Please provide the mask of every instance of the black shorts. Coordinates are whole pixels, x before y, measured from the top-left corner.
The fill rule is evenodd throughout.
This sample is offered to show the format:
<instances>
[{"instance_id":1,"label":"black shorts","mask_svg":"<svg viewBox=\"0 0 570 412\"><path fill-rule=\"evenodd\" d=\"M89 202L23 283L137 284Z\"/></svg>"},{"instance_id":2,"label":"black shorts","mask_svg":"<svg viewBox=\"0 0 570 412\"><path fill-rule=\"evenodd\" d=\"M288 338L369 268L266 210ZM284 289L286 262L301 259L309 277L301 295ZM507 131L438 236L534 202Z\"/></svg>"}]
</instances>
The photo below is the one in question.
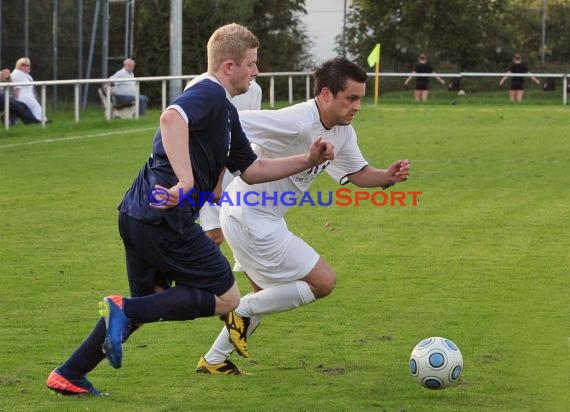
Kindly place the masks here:
<instances>
[{"instance_id":1,"label":"black shorts","mask_svg":"<svg viewBox=\"0 0 570 412\"><path fill-rule=\"evenodd\" d=\"M218 296L228 291L233 285L235 280L229 264L217 245L204 233L200 225L194 223L186 228L183 234L176 232L164 221L158 225L148 224L133 218L121 212L119 218L119 231L124 243L126 258L127 271L131 296L144 296L154 293L154 287L158 285L164 287L166 283L173 282L208 291Z\"/></svg>"},{"instance_id":2,"label":"black shorts","mask_svg":"<svg viewBox=\"0 0 570 412\"><path fill-rule=\"evenodd\" d=\"M427 79L418 78L415 85L415 90L428 90L429 88L429 80Z\"/></svg>"},{"instance_id":3,"label":"black shorts","mask_svg":"<svg viewBox=\"0 0 570 412\"><path fill-rule=\"evenodd\" d=\"M525 79L520 77L514 77L511 79L510 90L524 90L524 87Z\"/></svg>"}]
</instances>

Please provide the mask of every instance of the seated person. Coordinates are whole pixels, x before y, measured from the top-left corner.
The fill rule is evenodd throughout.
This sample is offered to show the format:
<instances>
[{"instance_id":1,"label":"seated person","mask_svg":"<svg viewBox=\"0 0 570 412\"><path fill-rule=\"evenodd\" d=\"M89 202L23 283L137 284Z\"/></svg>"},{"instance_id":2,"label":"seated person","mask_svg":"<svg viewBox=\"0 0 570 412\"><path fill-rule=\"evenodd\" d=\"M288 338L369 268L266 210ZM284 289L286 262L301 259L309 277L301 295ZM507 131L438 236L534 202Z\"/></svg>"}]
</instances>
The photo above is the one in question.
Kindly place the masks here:
<instances>
[{"instance_id":1,"label":"seated person","mask_svg":"<svg viewBox=\"0 0 570 412\"><path fill-rule=\"evenodd\" d=\"M33 114L27 105L17 100L13 97L9 97L9 118L12 125L19 119L25 124L39 123L39 121ZM9 82L11 81L11 73L9 69L5 68L0 71L0 83ZM4 89L0 86L0 111L5 111L5 98Z\"/></svg>"},{"instance_id":2,"label":"seated person","mask_svg":"<svg viewBox=\"0 0 570 412\"><path fill-rule=\"evenodd\" d=\"M20 102L25 104L30 109L34 116L38 121L47 120L44 115L42 107L39 102L36 95L35 89L33 85L27 86L18 86L14 88L14 97ZM11 80L18 83L29 82L33 82L34 80L30 74L31 68L31 62L29 58L24 57L17 60L15 68L11 75Z\"/></svg>"},{"instance_id":3,"label":"seated person","mask_svg":"<svg viewBox=\"0 0 570 412\"><path fill-rule=\"evenodd\" d=\"M136 81L130 82L116 82L114 85L114 105L117 107L123 107L135 104L136 86ZM135 61L128 58L123 61L123 68L116 72L116 73L109 77L109 79L115 79L134 78ZM148 99L146 95L139 94L139 115L144 115L147 105Z\"/></svg>"}]
</instances>

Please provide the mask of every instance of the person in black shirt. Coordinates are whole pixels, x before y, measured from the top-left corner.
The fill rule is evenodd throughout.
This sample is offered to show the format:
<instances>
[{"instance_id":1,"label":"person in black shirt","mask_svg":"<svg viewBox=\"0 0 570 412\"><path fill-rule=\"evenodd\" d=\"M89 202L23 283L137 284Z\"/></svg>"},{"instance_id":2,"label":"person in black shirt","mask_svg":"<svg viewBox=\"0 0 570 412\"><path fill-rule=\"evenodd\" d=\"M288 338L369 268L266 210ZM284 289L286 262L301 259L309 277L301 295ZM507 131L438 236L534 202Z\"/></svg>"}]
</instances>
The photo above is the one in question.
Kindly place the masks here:
<instances>
[{"instance_id":1,"label":"person in black shirt","mask_svg":"<svg viewBox=\"0 0 570 412\"><path fill-rule=\"evenodd\" d=\"M411 79L415 77L416 81L414 93L415 100L419 102L427 101L429 94L429 87L430 77L416 76L410 76L404 81L404 86L407 86ZM418 62L412 72L414 74L420 73L431 74L435 74L435 72L431 65L428 62L426 54L421 54L418 58ZM437 76L434 77L442 84L445 84L444 80Z\"/></svg>"},{"instance_id":2,"label":"person in black shirt","mask_svg":"<svg viewBox=\"0 0 570 412\"><path fill-rule=\"evenodd\" d=\"M207 46L208 72L204 78L183 92L161 115L160 126L155 134L150 156L125 194L119 208L119 230L125 249L130 296L109 295L100 302L102 316L91 333L66 362L52 371L47 380L47 388L65 395L103 395L87 379L86 374L92 370L106 357L113 368L121 368L123 354L122 345L141 324L162 321L178 321L221 315L232 338L239 340L247 328L247 322L234 312L240 301L240 293L229 264L220 250L196 222L202 205L217 193L226 169L251 184L281 179L318 165L334 158L334 146L321 137L312 144L304 154L272 159L258 158L253 151L240 123L237 110L231 102L232 97L247 92L251 80L258 74L257 61L258 40L248 29L237 24L230 24L217 29L211 36Z\"/></svg>"},{"instance_id":3,"label":"person in black shirt","mask_svg":"<svg viewBox=\"0 0 570 412\"><path fill-rule=\"evenodd\" d=\"M511 77L511 83L509 93L509 97L511 101L516 102L523 100L524 92L525 77L511 76L505 76L500 80L499 85L502 87L507 78ZM515 54L512 62L508 69L507 74L519 74L530 73L526 65L522 63L522 59L519 54ZM540 83L538 79L532 76L529 77L537 84L540 85Z\"/></svg>"}]
</instances>

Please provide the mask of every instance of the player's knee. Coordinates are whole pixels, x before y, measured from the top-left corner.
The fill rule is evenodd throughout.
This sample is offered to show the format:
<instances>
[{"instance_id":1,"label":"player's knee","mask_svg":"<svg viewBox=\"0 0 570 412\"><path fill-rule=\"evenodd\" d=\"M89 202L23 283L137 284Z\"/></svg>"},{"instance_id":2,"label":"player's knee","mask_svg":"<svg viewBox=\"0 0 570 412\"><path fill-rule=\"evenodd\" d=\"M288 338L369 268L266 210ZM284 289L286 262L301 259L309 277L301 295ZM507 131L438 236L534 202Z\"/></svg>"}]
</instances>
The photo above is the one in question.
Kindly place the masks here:
<instances>
[{"instance_id":1,"label":"player's knee","mask_svg":"<svg viewBox=\"0 0 570 412\"><path fill-rule=\"evenodd\" d=\"M216 314L226 314L231 311L235 310L239 306L240 300L240 294L236 284L234 284L231 289L227 292L220 296L216 296L215 300L216 304L215 310Z\"/></svg>"},{"instance_id":2,"label":"player's knee","mask_svg":"<svg viewBox=\"0 0 570 412\"><path fill-rule=\"evenodd\" d=\"M238 307L240 301L238 295L237 298L231 297L227 297L223 299L221 298L217 298L216 301L216 311L215 309L216 314L226 314L234 310Z\"/></svg>"},{"instance_id":3,"label":"player's knee","mask_svg":"<svg viewBox=\"0 0 570 412\"><path fill-rule=\"evenodd\" d=\"M329 270L321 272L319 276L315 278L311 285L313 293L317 299L325 297L329 295L334 289L336 285L336 274L333 270L329 268Z\"/></svg>"},{"instance_id":4,"label":"player's knee","mask_svg":"<svg viewBox=\"0 0 570 412\"><path fill-rule=\"evenodd\" d=\"M336 286L336 274L335 272L331 270L325 277L323 283L323 285L321 289L321 296L319 297L324 297L329 295L333 291Z\"/></svg>"},{"instance_id":5,"label":"player's knee","mask_svg":"<svg viewBox=\"0 0 570 412\"><path fill-rule=\"evenodd\" d=\"M318 299L327 296L334 290L336 283L336 273L321 257L313 269L303 280L309 284L314 295Z\"/></svg>"}]
</instances>

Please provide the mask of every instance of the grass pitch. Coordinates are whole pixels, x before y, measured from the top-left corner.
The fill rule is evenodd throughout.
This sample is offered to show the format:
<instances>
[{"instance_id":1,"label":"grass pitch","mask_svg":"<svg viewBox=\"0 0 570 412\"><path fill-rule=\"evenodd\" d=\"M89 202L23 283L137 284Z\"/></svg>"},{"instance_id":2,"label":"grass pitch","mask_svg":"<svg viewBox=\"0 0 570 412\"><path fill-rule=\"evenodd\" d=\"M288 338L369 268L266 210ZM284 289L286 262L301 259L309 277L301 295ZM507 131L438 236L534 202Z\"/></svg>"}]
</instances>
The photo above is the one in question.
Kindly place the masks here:
<instances>
[{"instance_id":1,"label":"grass pitch","mask_svg":"<svg viewBox=\"0 0 570 412\"><path fill-rule=\"evenodd\" d=\"M0 199L2 218L0 241L2 296L0 371L0 411L206 411L238 410L249 411L566 411L568 406L568 329L569 205L570 113L568 107L525 104L519 105L366 104L355 121L361 147L370 164L384 166L399 158L411 158L413 170L410 181L390 189L422 191L418 206L375 206L366 201L359 206L297 207L288 214L289 227L316 248L338 273L337 287L331 296L298 310L268 316L250 341L251 360L232 358L249 376L212 377L194 374L195 365L223 325L215 318L147 325L126 342L123 368L117 371L104 362L89 375L96 387L112 393L112 397L75 399L51 396L45 386L46 375L72 352L96 324L98 299L112 293L128 293L122 246L116 227L117 205L149 153L159 113L152 111L140 121L103 121L100 111L86 114L79 125L72 124L71 115L51 115L55 122L44 128L18 126L0 134L0 169L4 187ZM408 373L408 357L415 343L428 336L447 336L459 345L466 365L460 383L454 388L434 392L420 387ZM338 185L323 175L312 188L312 192L337 190ZM248 283L237 273L243 291Z\"/></svg>"}]
</instances>

